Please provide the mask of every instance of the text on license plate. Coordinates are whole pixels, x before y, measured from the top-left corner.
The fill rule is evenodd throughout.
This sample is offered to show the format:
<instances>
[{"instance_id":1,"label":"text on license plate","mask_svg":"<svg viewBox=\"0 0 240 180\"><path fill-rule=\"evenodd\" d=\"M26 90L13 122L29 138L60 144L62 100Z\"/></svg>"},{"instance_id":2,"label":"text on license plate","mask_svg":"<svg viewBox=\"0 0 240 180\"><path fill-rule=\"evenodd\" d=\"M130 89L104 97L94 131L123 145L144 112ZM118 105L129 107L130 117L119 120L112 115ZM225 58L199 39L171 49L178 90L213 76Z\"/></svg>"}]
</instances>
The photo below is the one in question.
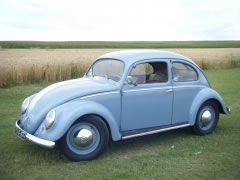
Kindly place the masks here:
<instances>
[{"instance_id":1,"label":"text on license plate","mask_svg":"<svg viewBox=\"0 0 240 180\"><path fill-rule=\"evenodd\" d=\"M18 128L16 128L16 133L20 138L25 139L26 139L26 135L27 133L22 130Z\"/></svg>"}]
</instances>

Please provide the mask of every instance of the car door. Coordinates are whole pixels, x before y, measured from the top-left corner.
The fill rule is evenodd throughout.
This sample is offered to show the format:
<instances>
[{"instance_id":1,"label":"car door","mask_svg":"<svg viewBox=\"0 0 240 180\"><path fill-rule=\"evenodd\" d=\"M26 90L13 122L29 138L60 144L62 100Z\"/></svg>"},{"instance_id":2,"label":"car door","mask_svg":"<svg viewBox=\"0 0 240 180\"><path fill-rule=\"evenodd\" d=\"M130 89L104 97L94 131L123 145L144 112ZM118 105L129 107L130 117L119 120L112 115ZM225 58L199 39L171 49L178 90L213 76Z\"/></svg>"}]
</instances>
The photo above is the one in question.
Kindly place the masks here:
<instances>
[{"instance_id":1,"label":"car door","mask_svg":"<svg viewBox=\"0 0 240 180\"><path fill-rule=\"evenodd\" d=\"M121 126L121 130L124 131L137 130L147 128L158 127L171 124L173 95L172 90L171 79L171 75L169 67L169 62L165 60L152 60L139 63L133 66L130 71L128 75L132 82L128 80L125 84L122 89L122 107ZM156 74L158 73L162 73L162 76L157 77ZM163 72L156 72L161 71Z\"/></svg>"},{"instance_id":2,"label":"car door","mask_svg":"<svg viewBox=\"0 0 240 180\"><path fill-rule=\"evenodd\" d=\"M198 93L204 86L200 85L198 75L197 69L196 69L191 65L184 62L178 61L173 61L172 66L172 80L174 97L173 104L173 110L172 123L175 124L181 124L188 123L189 119L190 109L192 105L192 103L194 99Z\"/></svg>"}]
</instances>

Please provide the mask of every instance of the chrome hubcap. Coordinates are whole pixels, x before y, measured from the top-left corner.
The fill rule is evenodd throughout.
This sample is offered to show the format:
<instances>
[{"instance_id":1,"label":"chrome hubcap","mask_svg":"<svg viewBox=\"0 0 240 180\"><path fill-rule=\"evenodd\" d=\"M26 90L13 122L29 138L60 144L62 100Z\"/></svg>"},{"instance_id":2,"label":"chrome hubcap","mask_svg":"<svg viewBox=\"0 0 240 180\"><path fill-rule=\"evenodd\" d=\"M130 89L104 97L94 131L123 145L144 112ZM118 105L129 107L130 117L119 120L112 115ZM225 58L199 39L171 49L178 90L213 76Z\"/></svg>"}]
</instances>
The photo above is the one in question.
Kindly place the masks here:
<instances>
[{"instance_id":1,"label":"chrome hubcap","mask_svg":"<svg viewBox=\"0 0 240 180\"><path fill-rule=\"evenodd\" d=\"M81 129L74 138L74 140L75 144L81 147L85 147L89 145L93 142L93 135L91 131L87 129Z\"/></svg>"},{"instance_id":2,"label":"chrome hubcap","mask_svg":"<svg viewBox=\"0 0 240 180\"><path fill-rule=\"evenodd\" d=\"M204 111L202 115L201 120L203 124L204 125L208 125L212 118L212 115L210 111L209 110L205 110L207 111Z\"/></svg>"}]
</instances>

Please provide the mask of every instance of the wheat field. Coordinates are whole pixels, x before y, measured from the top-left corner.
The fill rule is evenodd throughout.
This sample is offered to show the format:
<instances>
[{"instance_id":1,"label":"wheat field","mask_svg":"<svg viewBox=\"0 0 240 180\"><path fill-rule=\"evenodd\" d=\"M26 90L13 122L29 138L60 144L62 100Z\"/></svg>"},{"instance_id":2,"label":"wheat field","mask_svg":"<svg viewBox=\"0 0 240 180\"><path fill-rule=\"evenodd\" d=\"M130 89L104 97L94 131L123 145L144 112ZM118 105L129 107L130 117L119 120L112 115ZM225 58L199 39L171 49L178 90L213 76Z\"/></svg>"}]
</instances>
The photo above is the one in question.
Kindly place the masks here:
<instances>
[{"instance_id":1,"label":"wheat field","mask_svg":"<svg viewBox=\"0 0 240 180\"><path fill-rule=\"evenodd\" d=\"M6 87L11 85L40 82L43 81L51 82L75 78L82 76L89 65L94 60L99 56L105 53L119 50L121 49L0 49L0 87ZM240 48L194 48L192 49L189 48L185 49L163 49L166 50L176 52L186 56L192 59L204 69L221 68L228 68L238 66L240 66Z\"/></svg>"}]
</instances>

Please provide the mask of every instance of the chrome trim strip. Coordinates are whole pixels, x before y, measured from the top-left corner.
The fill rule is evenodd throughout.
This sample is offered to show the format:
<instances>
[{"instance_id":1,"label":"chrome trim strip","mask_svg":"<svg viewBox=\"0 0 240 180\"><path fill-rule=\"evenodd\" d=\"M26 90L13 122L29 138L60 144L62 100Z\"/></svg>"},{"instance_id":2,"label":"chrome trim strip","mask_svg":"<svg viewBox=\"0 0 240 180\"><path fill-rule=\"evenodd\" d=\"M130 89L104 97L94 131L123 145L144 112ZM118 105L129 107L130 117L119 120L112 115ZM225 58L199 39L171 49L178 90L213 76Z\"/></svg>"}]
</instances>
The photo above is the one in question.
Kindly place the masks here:
<instances>
[{"instance_id":1,"label":"chrome trim strip","mask_svg":"<svg viewBox=\"0 0 240 180\"><path fill-rule=\"evenodd\" d=\"M44 147L51 148L53 148L55 146L55 142L39 138L28 133L21 128L20 128L18 124L19 120L17 121L16 122L16 128L21 130L22 131L26 134L26 139L29 141ZM18 137L22 139L22 138L18 136Z\"/></svg>"},{"instance_id":2,"label":"chrome trim strip","mask_svg":"<svg viewBox=\"0 0 240 180\"><path fill-rule=\"evenodd\" d=\"M198 87L202 87L203 88L207 86L199 85L173 85L173 89L183 88L187 88Z\"/></svg>"},{"instance_id":3,"label":"chrome trim strip","mask_svg":"<svg viewBox=\"0 0 240 180\"><path fill-rule=\"evenodd\" d=\"M173 87L171 86L166 86L164 87L160 87L146 88L131 89L125 90L123 91L124 93L129 92L144 91L159 90L170 89Z\"/></svg>"},{"instance_id":4,"label":"chrome trim strip","mask_svg":"<svg viewBox=\"0 0 240 180\"><path fill-rule=\"evenodd\" d=\"M120 95L120 91L109 91L111 92L106 92L98 93L90 95L87 95L80 98L81 99L83 99L91 97L99 96L104 95L115 94L119 93Z\"/></svg>"},{"instance_id":5,"label":"chrome trim strip","mask_svg":"<svg viewBox=\"0 0 240 180\"><path fill-rule=\"evenodd\" d=\"M166 131L176 129L186 127L191 125L189 124L182 124L184 125L180 125L166 128L155 130L141 133L137 134L130 135L124 136L123 135L122 139L127 139L141 136L153 134Z\"/></svg>"},{"instance_id":6,"label":"chrome trim strip","mask_svg":"<svg viewBox=\"0 0 240 180\"><path fill-rule=\"evenodd\" d=\"M172 86L157 87L141 88L142 87L135 89L128 89L123 91L124 93L129 92L145 91L157 90L172 89L173 89L174 92L174 89L183 88L189 88L196 87L200 87L204 88L206 86L200 85L176 85L178 86L174 85Z\"/></svg>"}]
</instances>

